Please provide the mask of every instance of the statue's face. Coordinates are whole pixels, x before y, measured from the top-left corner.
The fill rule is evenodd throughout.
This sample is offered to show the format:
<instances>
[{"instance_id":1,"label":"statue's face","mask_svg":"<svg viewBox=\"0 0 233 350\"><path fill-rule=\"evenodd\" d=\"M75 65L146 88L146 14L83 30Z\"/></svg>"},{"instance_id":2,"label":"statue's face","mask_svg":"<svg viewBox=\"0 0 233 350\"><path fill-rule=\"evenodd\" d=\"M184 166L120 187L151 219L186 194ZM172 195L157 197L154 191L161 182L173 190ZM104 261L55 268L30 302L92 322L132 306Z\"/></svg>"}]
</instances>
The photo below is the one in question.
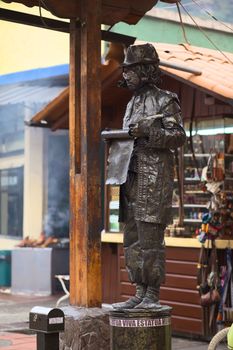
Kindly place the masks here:
<instances>
[{"instance_id":1,"label":"statue's face","mask_svg":"<svg viewBox=\"0 0 233 350\"><path fill-rule=\"evenodd\" d=\"M125 80L129 89L131 90L135 90L140 87L141 83L141 78L140 78L138 70L136 66L132 66L134 67L124 67L123 72L123 77Z\"/></svg>"}]
</instances>

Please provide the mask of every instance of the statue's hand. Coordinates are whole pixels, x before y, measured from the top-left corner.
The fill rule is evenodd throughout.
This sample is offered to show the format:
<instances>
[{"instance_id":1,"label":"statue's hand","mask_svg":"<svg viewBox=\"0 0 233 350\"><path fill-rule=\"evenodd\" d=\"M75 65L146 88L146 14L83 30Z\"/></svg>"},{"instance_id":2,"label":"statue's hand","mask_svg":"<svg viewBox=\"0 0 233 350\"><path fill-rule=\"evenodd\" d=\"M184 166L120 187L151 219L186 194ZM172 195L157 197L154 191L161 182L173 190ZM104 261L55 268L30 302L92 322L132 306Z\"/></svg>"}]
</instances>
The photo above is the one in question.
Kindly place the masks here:
<instances>
[{"instance_id":1,"label":"statue's hand","mask_svg":"<svg viewBox=\"0 0 233 350\"><path fill-rule=\"evenodd\" d=\"M140 120L138 123L134 124L130 124L129 127L129 135L133 137L148 137L149 135L149 128L147 123L146 120Z\"/></svg>"}]
</instances>

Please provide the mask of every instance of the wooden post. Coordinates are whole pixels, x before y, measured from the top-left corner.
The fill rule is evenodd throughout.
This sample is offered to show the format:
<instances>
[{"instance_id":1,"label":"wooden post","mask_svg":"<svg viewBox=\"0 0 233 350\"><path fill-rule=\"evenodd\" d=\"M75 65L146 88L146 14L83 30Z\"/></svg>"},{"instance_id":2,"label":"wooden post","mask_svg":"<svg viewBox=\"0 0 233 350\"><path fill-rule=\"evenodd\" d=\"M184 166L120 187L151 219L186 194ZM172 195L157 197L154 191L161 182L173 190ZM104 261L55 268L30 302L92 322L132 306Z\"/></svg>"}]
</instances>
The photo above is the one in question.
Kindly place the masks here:
<instances>
[{"instance_id":1,"label":"wooden post","mask_svg":"<svg viewBox=\"0 0 233 350\"><path fill-rule=\"evenodd\" d=\"M80 8L80 19L71 21L70 26L70 90L69 113L70 143L70 255L70 304L88 307L101 306L101 295L100 232L101 216L100 193L100 138L101 116L101 23L100 15L101 0L79 0Z\"/></svg>"}]
</instances>

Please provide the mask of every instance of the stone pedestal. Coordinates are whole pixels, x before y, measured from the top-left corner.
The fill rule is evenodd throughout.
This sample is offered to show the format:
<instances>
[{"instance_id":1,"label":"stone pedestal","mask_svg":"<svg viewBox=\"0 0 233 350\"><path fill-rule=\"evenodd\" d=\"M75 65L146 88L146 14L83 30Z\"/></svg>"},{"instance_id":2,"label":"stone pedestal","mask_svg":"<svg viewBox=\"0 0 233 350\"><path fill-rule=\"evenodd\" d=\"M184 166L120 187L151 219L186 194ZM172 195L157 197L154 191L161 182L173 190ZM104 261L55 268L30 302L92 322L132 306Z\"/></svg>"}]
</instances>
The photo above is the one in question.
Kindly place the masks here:
<instances>
[{"instance_id":1,"label":"stone pedestal","mask_svg":"<svg viewBox=\"0 0 233 350\"><path fill-rule=\"evenodd\" d=\"M60 350L110 350L110 341L109 318L109 309L91 308L82 308L76 307L69 306L61 308L65 315L65 332L60 334Z\"/></svg>"},{"instance_id":2,"label":"stone pedestal","mask_svg":"<svg viewBox=\"0 0 233 350\"><path fill-rule=\"evenodd\" d=\"M136 311L136 309L119 311L110 311L110 328L111 350L129 350L133 349L138 350L171 350L171 308L167 306L163 306L161 309L155 310L140 310Z\"/></svg>"}]
</instances>

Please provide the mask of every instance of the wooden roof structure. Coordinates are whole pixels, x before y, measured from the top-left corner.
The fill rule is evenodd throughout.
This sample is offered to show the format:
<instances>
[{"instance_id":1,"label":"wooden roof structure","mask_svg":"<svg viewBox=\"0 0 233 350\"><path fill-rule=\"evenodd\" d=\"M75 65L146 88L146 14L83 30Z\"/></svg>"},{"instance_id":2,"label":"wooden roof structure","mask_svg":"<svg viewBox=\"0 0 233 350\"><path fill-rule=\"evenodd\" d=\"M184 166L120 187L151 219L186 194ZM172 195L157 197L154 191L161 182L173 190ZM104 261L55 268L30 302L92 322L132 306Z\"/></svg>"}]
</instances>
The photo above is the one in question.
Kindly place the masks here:
<instances>
[{"instance_id":1,"label":"wooden roof structure","mask_svg":"<svg viewBox=\"0 0 233 350\"><path fill-rule=\"evenodd\" d=\"M173 63L174 66L182 64L182 67L189 66L200 71L202 73L197 75L182 70L164 66L160 67L163 73L202 91L227 103L233 106L233 65L229 62L219 53L214 50L207 49L184 44L177 45L158 43L152 43L157 51L164 63ZM117 82L121 76L120 64L123 59L123 46L112 44L109 52L107 55L108 60L101 66L102 96L102 106L117 104L122 98L126 91L117 87ZM50 128L54 131L58 129L69 129L69 108L68 104L69 98L69 88L65 88L64 91L34 116L31 120L31 126L46 126ZM229 59L233 59L233 54L229 53L225 53ZM144 42L136 42L141 44Z\"/></svg>"},{"instance_id":2,"label":"wooden roof structure","mask_svg":"<svg viewBox=\"0 0 233 350\"><path fill-rule=\"evenodd\" d=\"M55 131L59 129L69 129L69 86L63 90L63 91L32 118L29 124L31 126L38 126L51 128L52 131ZM117 87L117 82L121 76L121 69L119 65L119 61L115 59L109 59L106 63L101 65L101 95L102 107L105 106L112 105L121 97L126 94L129 98L131 94L126 91Z\"/></svg>"},{"instance_id":3,"label":"wooden roof structure","mask_svg":"<svg viewBox=\"0 0 233 350\"><path fill-rule=\"evenodd\" d=\"M228 52L221 53L215 50L184 44L177 45L164 43L152 43L158 52L160 59L171 65L171 67L161 67L165 73L191 86L196 87L217 98L229 104L233 105L233 54ZM183 70L179 70L172 68L172 63L176 65L188 66L200 71L201 74L193 74L190 72L186 72ZM137 40L134 44L139 44L143 42Z\"/></svg>"},{"instance_id":4,"label":"wooden roof structure","mask_svg":"<svg viewBox=\"0 0 233 350\"><path fill-rule=\"evenodd\" d=\"M101 24L113 25L121 21L125 22L129 24L136 24L144 15L148 11L154 6L155 6L158 1L159 0L102 0L101 17ZM39 0L13 0L15 1L7 0L3 0L4 2L9 3L14 2L23 4L29 7L40 6L49 11L54 15L62 18L77 19L80 15L80 0ZM177 0L163 0L164 2L171 3L175 3Z\"/></svg>"},{"instance_id":5,"label":"wooden roof structure","mask_svg":"<svg viewBox=\"0 0 233 350\"><path fill-rule=\"evenodd\" d=\"M137 23L142 16L156 4L159 0L43 0L2 0L8 3L14 2L23 4L30 7L41 6L56 16L70 19L69 31L70 35L70 63L69 86L69 129L70 151L70 304L89 307L100 306L102 301L101 292L101 216L100 190L101 186L100 169L100 158L101 102L101 24L113 25L121 21L131 24ZM7 20L12 20L24 24L25 17L8 13ZM166 2L174 3L178 0L162 0Z\"/></svg>"}]
</instances>

